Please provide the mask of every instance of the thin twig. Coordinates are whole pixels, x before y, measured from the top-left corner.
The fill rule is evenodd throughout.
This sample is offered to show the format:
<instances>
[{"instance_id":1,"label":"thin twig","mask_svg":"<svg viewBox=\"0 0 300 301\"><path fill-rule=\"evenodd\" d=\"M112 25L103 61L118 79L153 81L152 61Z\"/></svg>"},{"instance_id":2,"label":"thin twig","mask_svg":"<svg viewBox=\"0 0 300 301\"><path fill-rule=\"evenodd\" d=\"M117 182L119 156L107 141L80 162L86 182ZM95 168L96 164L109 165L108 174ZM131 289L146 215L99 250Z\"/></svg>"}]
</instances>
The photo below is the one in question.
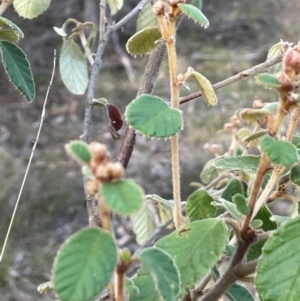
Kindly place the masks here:
<instances>
[{"instance_id":1,"label":"thin twig","mask_svg":"<svg viewBox=\"0 0 300 301\"><path fill-rule=\"evenodd\" d=\"M150 245L161 233L163 231L173 222L173 219L171 218L168 220L163 224L157 227L153 232L139 248L135 251L135 255L136 255L142 251L144 249Z\"/></svg>"},{"instance_id":2,"label":"thin twig","mask_svg":"<svg viewBox=\"0 0 300 301\"><path fill-rule=\"evenodd\" d=\"M13 0L2 0L2 2L0 6L0 15L4 15L3 14L7 9L13 2Z\"/></svg>"},{"instance_id":3,"label":"thin twig","mask_svg":"<svg viewBox=\"0 0 300 301\"><path fill-rule=\"evenodd\" d=\"M235 75L217 83L212 86L214 90L216 90L240 80L248 78L249 76L253 76L258 74L265 70L265 69L278 63L282 61L283 55L281 55L271 60L269 60L253 67L249 69L247 69ZM203 95L201 91L197 91L197 92L191 94L184 97L180 98L180 104L182 104L199 97Z\"/></svg>"},{"instance_id":4,"label":"thin twig","mask_svg":"<svg viewBox=\"0 0 300 301\"><path fill-rule=\"evenodd\" d=\"M131 10L126 16L121 19L118 23L113 26L113 29L114 31L120 28L124 25L139 12L141 11L144 6L149 0L143 0L139 2L136 7Z\"/></svg>"},{"instance_id":5,"label":"thin twig","mask_svg":"<svg viewBox=\"0 0 300 301\"><path fill-rule=\"evenodd\" d=\"M0 257L0 261L1 263L3 257L6 246L10 233L14 220L19 203L23 190L28 174L36 147L39 139L43 123L46 110L45 111L49 93L52 86L55 71L56 65L56 50L54 50L53 66L52 73L48 88L46 94L44 102L41 116L41 120L39 126L35 142L34 142L31 153L22 183L19 192L15 206L13 212L7 232L5 238Z\"/></svg>"}]
</instances>

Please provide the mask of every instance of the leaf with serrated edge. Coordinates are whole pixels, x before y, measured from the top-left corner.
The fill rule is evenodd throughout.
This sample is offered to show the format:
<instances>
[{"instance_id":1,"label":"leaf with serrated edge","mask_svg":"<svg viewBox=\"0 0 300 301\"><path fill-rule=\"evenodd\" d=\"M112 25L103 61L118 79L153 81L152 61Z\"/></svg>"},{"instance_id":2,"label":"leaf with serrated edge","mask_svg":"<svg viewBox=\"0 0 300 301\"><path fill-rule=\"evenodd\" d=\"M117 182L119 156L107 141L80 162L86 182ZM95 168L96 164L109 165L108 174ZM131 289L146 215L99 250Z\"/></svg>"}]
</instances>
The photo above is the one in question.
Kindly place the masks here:
<instances>
[{"instance_id":1,"label":"leaf with serrated edge","mask_svg":"<svg viewBox=\"0 0 300 301\"><path fill-rule=\"evenodd\" d=\"M103 199L107 206L114 211L120 214L124 215L128 215L136 213L143 205L144 197L144 193L141 187L131 180L125 179L121 179L107 183L102 183L100 188Z\"/></svg>"},{"instance_id":2,"label":"leaf with serrated edge","mask_svg":"<svg viewBox=\"0 0 300 301\"><path fill-rule=\"evenodd\" d=\"M107 0L107 4L108 4L111 11L112 16L113 15L117 13L123 6L124 2L124 0Z\"/></svg>"},{"instance_id":3,"label":"leaf with serrated edge","mask_svg":"<svg viewBox=\"0 0 300 301\"><path fill-rule=\"evenodd\" d=\"M193 287L198 280L207 272L218 259L225 248L227 241L227 229L225 225L222 221L213 219L206 219L186 224L181 227L172 233L159 240L155 245L157 247L162 249L168 253L173 257L180 272L182 285L186 287Z\"/></svg>"},{"instance_id":4,"label":"leaf with serrated edge","mask_svg":"<svg viewBox=\"0 0 300 301\"><path fill-rule=\"evenodd\" d=\"M258 75L257 75L256 79L256 83L260 85L265 86L269 88L280 88L281 86L280 82L279 81L274 75L267 73L263 73Z\"/></svg>"},{"instance_id":5,"label":"leaf with serrated edge","mask_svg":"<svg viewBox=\"0 0 300 301\"><path fill-rule=\"evenodd\" d=\"M93 227L89 227L82 230L71 236L60 249L54 263L52 280L56 291L62 301L89 301L94 299L107 286L110 281L117 263L117 247L113 238L108 232L102 229Z\"/></svg>"},{"instance_id":6,"label":"leaf with serrated edge","mask_svg":"<svg viewBox=\"0 0 300 301\"><path fill-rule=\"evenodd\" d=\"M300 216L285 223L268 239L263 248L262 255L258 264L256 272L256 288L260 298L263 301L271 300L282 301L294 301L299 300L300 290L299 258L300 248L300 238L299 234L300 230Z\"/></svg>"},{"instance_id":7,"label":"leaf with serrated edge","mask_svg":"<svg viewBox=\"0 0 300 301\"><path fill-rule=\"evenodd\" d=\"M276 164L283 166L287 166L291 165L297 161L298 159L298 155L296 147L291 143L287 141L282 141L280 140L278 141L273 138L269 136L265 136L262 141L261 143L261 147L263 151L275 165Z\"/></svg>"},{"instance_id":8,"label":"leaf with serrated edge","mask_svg":"<svg viewBox=\"0 0 300 301\"><path fill-rule=\"evenodd\" d=\"M195 22L206 28L209 26L209 21L206 17L199 9L192 5L191 4L179 3L178 5L184 14L195 21Z\"/></svg>"},{"instance_id":9,"label":"leaf with serrated edge","mask_svg":"<svg viewBox=\"0 0 300 301\"><path fill-rule=\"evenodd\" d=\"M20 16L25 18L30 19L34 18L43 13L49 6L51 2L51 0L13 0L13 5L15 10Z\"/></svg>"},{"instance_id":10,"label":"leaf with serrated edge","mask_svg":"<svg viewBox=\"0 0 300 301\"><path fill-rule=\"evenodd\" d=\"M24 34L22 30L15 24L11 21L1 16L0 17L0 27L8 26L9 27L18 35L18 39L22 39L24 36Z\"/></svg>"},{"instance_id":11,"label":"leaf with serrated edge","mask_svg":"<svg viewBox=\"0 0 300 301\"><path fill-rule=\"evenodd\" d=\"M143 267L149 271L152 275L154 277L157 288L164 300L169 301L175 300L176 297L179 292L180 288L180 279L178 270L176 265L174 261L170 255L166 252L160 249L153 247L143 250L140 254L140 261Z\"/></svg>"},{"instance_id":12,"label":"leaf with serrated edge","mask_svg":"<svg viewBox=\"0 0 300 301\"><path fill-rule=\"evenodd\" d=\"M281 41L280 42L275 44L270 48L268 52L266 61L273 59L282 54L282 47L284 43L285 42ZM268 71L273 74L278 73L282 70L282 63L280 62L268 68Z\"/></svg>"},{"instance_id":13,"label":"leaf with serrated edge","mask_svg":"<svg viewBox=\"0 0 300 301\"><path fill-rule=\"evenodd\" d=\"M65 148L68 153L69 154L77 161L80 163L86 164L90 162L92 157L91 151L90 150L88 144L82 141L77 140L75 141L71 141L70 143L66 144Z\"/></svg>"},{"instance_id":14,"label":"leaf with serrated edge","mask_svg":"<svg viewBox=\"0 0 300 301\"><path fill-rule=\"evenodd\" d=\"M65 42L62 48L59 61L60 65L60 73L63 81L65 85L72 93L80 95L84 94L88 84L88 72L87 63L83 53L78 45L72 39Z\"/></svg>"},{"instance_id":15,"label":"leaf with serrated edge","mask_svg":"<svg viewBox=\"0 0 300 301\"><path fill-rule=\"evenodd\" d=\"M139 31L147 27L156 26L158 25L158 21L152 9L152 6L150 2L147 2L139 13L138 15L137 24L137 31Z\"/></svg>"},{"instance_id":16,"label":"leaf with serrated edge","mask_svg":"<svg viewBox=\"0 0 300 301\"><path fill-rule=\"evenodd\" d=\"M134 286L138 288L139 292L139 294L130 294L129 301L158 301L162 300L160 295L157 290L157 286L152 276L149 271L142 267L138 271L136 275L133 280L134 284Z\"/></svg>"},{"instance_id":17,"label":"leaf with serrated edge","mask_svg":"<svg viewBox=\"0 0 300 301\"><path fill-rule=\"evenodd\" d=\"M3 41L0 42L0 46L2 57L2 61L4 65L6 71L10 79L16 87L24 96L29 102L33 100L35 96L35 85L29 62L24 52L19 47L9 42Z\"/></svg>"},{"instance_id":18,"label":"leaf with serrated edge","mask_svg":"<svg viewBox=\"0 0 300 301\"><path fill-rule=\"evenodd\" d=\"M142 55L150 53L152 50L159 46L159 40L162 38L161 33L158 27L156 26L152 26L154 27L148 27L144 28L136 33L127 41L126 45L126 49L129 54L134 55Z\"/></svg>"},{"instance_id":19,"label":"leaf with serrated edge","mask_svg":"<svg viewBox=\"0 0 300 301\"><path fill-rule=\"evenodd\" d=\"M191 194L188 198L187 201L186 210L187 214L191 221L199 220L207 218L214 217L216 213L216 207L210 204L214 201L214 200L207 191L199 189Z\"/></svg>"},{"instance_id":20,"label":"leaf with serrated edge","mask_svg":"<svg viewBox=\"0 0 300 301\"><path fill-rule=\"evenodd\" d=\"M136 236L136 239L139 245L142 245L147 238L151 235L156 228L157 227L153 210L152 210L151 206L152 205L147 202L146 202L140 211L135 214L132 218L133 230Z\"/></svg>"},{"instance_id":21,"label":"leaf with serrated edge","mask_svg":"<svg viewBox=\"0 0 300 301\"><path fill-rule=\"evenodd\" d=\"M189 69L188 67L188 72L189 76L192 76L197 83L205 98L208 104L213 106L217 105L218 100L217 99L216 95L212 86L210 82L206 77L199 73L193 70L194 69L190 67Z\"/></svg>"},{"instance_id":22,"label":"leaf with serrated edge","mask_svg":"<svg viewBox=\"0 0 300 301\"><path fill-rule=\"evenodd\" d=\"M19 39L19 38L15 31L14 31L10 29L0 29L0 41L3 40L13 43L18 41Z\"/></svg>"},{"instance_id":23,"label":"leaf with serrated edge","mask_svg":"<svg viewBox=\"0 0 300 301\"><path fill-rule=\"evenodd\" d=\"M260 156L249 155L247 156L227 157L219 158L213 161L212 165L217 168L231 170L240 170L242 171L255 173L257 170L260 160Z\"/></svg>"},{"instance_id":24,"label":"leaf with serrated edge","mask_svg":"<svg viewBox=\"0 0 300 301\"><path fill-rule=\"evenodd\" d=\"M146 94L143 94L135 99L127 106L125 114L127 123L137 131L141 134L148 137L165 138L173 136L181 130L183 126L182 113L180 110L174 108L170 108L167 103L160 98L159 97Z\"/></svg>"}]
</instances>

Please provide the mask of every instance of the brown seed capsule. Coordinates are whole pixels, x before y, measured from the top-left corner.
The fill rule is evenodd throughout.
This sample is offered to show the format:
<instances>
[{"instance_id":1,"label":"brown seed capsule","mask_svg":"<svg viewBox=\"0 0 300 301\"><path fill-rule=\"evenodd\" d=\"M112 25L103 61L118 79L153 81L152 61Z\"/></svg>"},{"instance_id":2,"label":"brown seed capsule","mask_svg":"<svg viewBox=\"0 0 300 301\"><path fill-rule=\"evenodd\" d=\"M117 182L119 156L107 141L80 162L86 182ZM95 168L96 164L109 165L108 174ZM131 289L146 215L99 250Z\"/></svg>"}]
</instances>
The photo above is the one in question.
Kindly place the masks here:
<instances>
[{"instance_id":1,"label":"brown seed capsule","mask_svg":"<svg viewBox=\"0 0 300 301\"><path fill-rule=\"evenodd\" d=\"M92 160L95 162L93 163L100 164L109 161L111 157L105 145L97 142L92 142L90 145L90 149L92 153Z\"/></svg>"},{"instance_id":2,"label":"brown seed capsule","mask_svg":"<svg viewBox=\"0 0 300 301\"><path fill-rule=\"evenodd\" d=\"M157 15L164 15L165 13L165 5L163 1L157 1L153 4L152 8L155 14L155 15L159 16Z\"/></svg>"}]
</instances>

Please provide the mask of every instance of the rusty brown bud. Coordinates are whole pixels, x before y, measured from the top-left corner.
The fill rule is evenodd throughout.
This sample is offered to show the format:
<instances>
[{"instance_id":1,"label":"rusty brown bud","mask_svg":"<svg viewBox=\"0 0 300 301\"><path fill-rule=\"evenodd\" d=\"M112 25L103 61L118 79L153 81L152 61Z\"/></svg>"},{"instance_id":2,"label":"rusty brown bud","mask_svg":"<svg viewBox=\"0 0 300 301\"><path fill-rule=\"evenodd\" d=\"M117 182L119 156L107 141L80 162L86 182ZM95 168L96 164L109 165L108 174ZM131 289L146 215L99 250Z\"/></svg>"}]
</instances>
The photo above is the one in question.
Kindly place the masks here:
<instances>
[{"instance_id":1,"label":"rusty brown bud","mask_svg":"<svg viewBox=\"0 0 300 301\"><path fill-rule=\"evenodd\" d=\"M94 161L93 164L95 163L96 165L109 161L111 157L105 145L97 142L93 142L90 144L90 148L92 155L92 161Z\"/></svg>"},{"instance_id":2,"label":"rusty brown bud","mask_svg":"<svg viewBox=\"0 0 300 301\"><path fill-rule=\"evenodd\" d=\"M155 15L159 16L157 15L164 15L165 13L165 5L163 1L157 1L153 4L152 8L155 14Z\"/></svg>"}]
</instances>

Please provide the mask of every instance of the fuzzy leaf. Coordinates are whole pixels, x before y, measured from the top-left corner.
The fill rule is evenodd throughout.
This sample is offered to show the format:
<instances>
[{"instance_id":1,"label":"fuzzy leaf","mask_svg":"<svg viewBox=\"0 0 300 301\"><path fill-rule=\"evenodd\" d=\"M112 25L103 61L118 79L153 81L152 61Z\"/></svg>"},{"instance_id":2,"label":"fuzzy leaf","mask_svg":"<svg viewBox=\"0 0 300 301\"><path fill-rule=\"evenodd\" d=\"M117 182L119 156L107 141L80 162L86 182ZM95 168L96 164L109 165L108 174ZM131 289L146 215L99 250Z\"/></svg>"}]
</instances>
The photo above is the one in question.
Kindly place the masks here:
<instances>
[{"instance_id":1,"label":"fuzzy leaf","mask_svg":"<svg viewBox=\"0 0 300 301\"><path fill-rule=\"evenodd\" d=\"M158 25L158 21L152 9L152 6L150 2L147 2L140 11L138 15L137 22L137 31L139 31L147 27L157 26Z\"/></svg>"},{"instance_id":2,"label":"fuzzy leaf","mask_svg":"<svg viewBox=\"0 0 300 301\"><path fill-rule=\"evenodd\" d=\"M244 192L243 186L241 182L236 178L232 178L229 183L228 183L221 196L224 199L231 202L234 195L239 194L243 194Z\"/></svg>"},{"instance_id":3,"label":"fuzzy leaf","mask_svg":"<svg viewBox=\"0 0 300 301\"><path fill-rule=\"evenodd\" d=\"M217 105L217 98L213 88L209 80L201 74L197 72L194 71L193 68L189 67L188 72L189 76L192 76L198 85L204 96L208 104L213 106Z\"/></svg>"},{"instance_id":4,"label":"fuzzy leaf","mask_svg":"<svg viewBox=\"0 0 300 301\"><path fill-rule=\"evenodd\" d=\"M18 39L22 39L24 36L24 34L22 30L15 24L11 21L1 16L0 17L0 27L8 27L14 31L17 34L18 38Z\"/></svg>"},{"instance_id":5,"label":"fuzzy leaf","mask_svg":"<svg viewBox=\"0 0 300 301\"><path fill-rule=\"evenodd\" d=\"M273 75L268 73L262 73L258 75L257 75L256 79L256 83L263 86L270 88L280 88L281 86L281 85L276 76Z\"/></svg>"},{"instance_id":6,"label":"fuzzy leaf","mask_svg":"<svg viewBox=\"0 0 300 301\"><path fill-rule=\"evenodd\" d=\"M272 162L275 164L283 166L287 166L291 165L297 161L298 159L298 155L296 147L291 143L286 141L278 141L273 138L269 136L265 136L262 141L261 144L262 149Z\"/></svg>"},{"instance_id":7,"label":"fuzzy leaf","mask_svg":"<svg viewBox=\"0 0 300 301\"><path fill-rule=\"evenodd\" d=\"M300 216L285 223L268 239L263 248L262 256L257 267L256 287L261 301L267 301L272 300L281 301L294 301L298 300L300 293L299 255L300 249L300 238L299 234L300 230Z\"/></svg>"},{"instance_id":8,"label":"fuzzy leaf","mask_svg":"<svg viewBox=\"0 0 300 301\"><path fill-rule=\"evenodd\" d=\"M124 2L124 0L108 0L107 2L110 8L111 12L112 15L116 14L123 6Z\"/></svg>"},{"instance_id":9,"label":"fuzzy leaf","mask_svg":"<svg viewBox=\"0 0 300 301\"><path fill-rule=\"evenodd\" d=\"M209 22L205 15L197 8L191 4L179 3L178 5L184 14L195 21L195 23L197 23L201 26L205 28L206 28L209 26Z\"/></svg>"},{"instance_id":10,"label":"fuzzy leaf","mask_svg":"<svg viewBox=\"0 0 300 301\"><path fill-rule=\"evenodd\" d=\"M169 235L165 236L155 244L155 246L162 249L168 253L173 257L180 272L182 285L186 287L193 287L198 280L207 272L218 259L225 247L227 242L227 229L225 225L222 221L213 219L206 219L186 224L181 227Z\"/></svg>"},{"instance_id":11,"label":"fuzzy leaf","mask_svg":"<svg viewBox=\"0 0 300 301\"><path fill-rule=\"evenodd\" d=\"M101 194L105 203L109 208L118 213L124 215L129 215L137 212L142 206L144 199L144 193L140 186L135 183L136 182L129 180L122 179L107 183L102 183L101 188Z\"/></svg>"},{"instance_id":12,"label":"fuzzy leaf","mask_svg":"<svg viewBox=\"0 0 300 301\"><path fill-rule=\"evenodd\" d=\"M212 164L217 168L231 170L240 170L242 171L255 173L258 167L260 159L260 156L249 155L247 156L227 157L219 158L215 160Z\"/></svg>"},{"instance_id":13,"label":"fuzzy leaf","mask_svg":"<svg viewBox=\"0 0 300 301\"><path fill-rule=\"evenodd\" d=\"M0 29L0 41L2 40L7 41L13 43L18 41L19 39L19 38L15 31L10 29Z\"/></svg>"},{"instance_id":14,"label":"fuzzy leaf","mask_svg":"<svg viewBox=\"0 0 300 301\"><path fill-rule=\"evenodd\" d=\"M200 178L204 184L208 184L209 183L218 176L218 171L216 167L214 166L214 162L216 159L217 158L213 158L206 162L206 163L204 166L202 172L201 170Z\"/></svg>"},{"instance_id":15,"label":"fuzzy leaf","mask_svg":"<svg viewBox=\"0 0 300 301\"><path fill-rule=\"evenodd\" d=\"M132 218L133 228L133 230L136 236L136 239L139 245L142 245L147 238L151 235L156 228L157 226L155 221L155 217L153 211L150 206L152 205L146 202L140 211L135 214Z\"/></svg>"},{"instance_id":16,"label":"fuzzy leaf","mask_svg":"<svg viewBox=\"0 0 300 301\"><path fill-rule=\"evenodd\" d=\"M64 43L61 51L59 63L60 65L60 73L63 81L65 85L72 93L80 95L84 94L88 84L88 72L86 60L79 46L75 43L72 38Z\"/></svg>"},{"instance_id":17,"label":"fuzzy leaf","mask_svg":"<svg viewBox=\"0 0 300 301\"><path fill-rule=\"evenodd\" d=\"M140 254L140 260L143 267L151 273L157 286L157 290L158 290L164 300L169 301L175 300L180 290L180 279L178 269L174 261L170 255L166 252L161 249L156 248L152 247L144 250Z\"/></svg>"},{"instance_id":18,"label":"fuzzy leaf","mask_svg":"<svg viewBox=\"0 0 300 301\"><path fill-rule=\"evenodd\" d=\"M161 33L157 25L152 27L148 27L144 28L136 33L127 41L126 45L126 49L129 54L134 55L143 55L149 53L154 49L159 46L159 45L158 41L162 38Z\"/></svg>"},{"instance_id":19,"label":"fuzzy leaf","mask_svg":"<svg viewBox=\"0 0 300 301\"><path fill-rule=\"evenodd\" d=\"M300 166L298 165L296 165L292 167L290 175L290 178L293 183L299 186L300 186Z\"/></svg>"},{"instance_id":20,"label":"fuzzy leaf","mask_svg":"<svg viewBox=\"0 0 300 301\"><path fill-rule=\"evenodd\" d=\"M0 42L0 46L2 57L2 61L4 65L6 72L13 83L19 91L23 94L26 99L30 102L34 99L35 95L35 85L29 62L24 52L17 46L9 42L4 41Z\"/></svg>"},{"instance_id":21,"label":"fuzzy leaf","mask_svg":"<svg viewBox=\"0 0 300 301\"><path fill-rule=\"evenodd\" d=\"M140 292L137 286L136 287L132 279L126 277L125 280L125 291L129 293L131 294L129 295L138 295Z\"/></svg>"},{"instance_id":22,"label":"fuzzy leaf","mask_svg":"<svg viewBox=\"0 0 300 301\"><path fill-rule=\"evenodd\" d=\"M270 48L268 52L266 61L271 60L277 57L282 54L282 46L283 42L281 40L280 42L275 44ZM279 73L282 69L282 64L281 62L279 63L274 65L268 68L268 71L273 74Z\"/></svg>"},{"instance_id":23,"label":"fuzzy leaf","mask_svg":"<svg viewBox=\"0 0 300 301\"><path fill-rule=\"evenodd\" d=\"M34 18L43 13L49 6L51 2L51 0L13 0L13 5L15 10L20 16L25 18L30 19Z\"/></svg>"},{"instance_id":24,"label":"fuzzy leaf","mask_svg":"<svg viewBox=\"0 0 300 301\"><path fill-rule=\"evenodd\" d=\"M76 140L77 141L72 141L65 146L66 150L68 153L70 155L77 161L80 163L87 164L91 161L92 155L90 150L88 144L82 141Z\"/></svg>"},{"instance_id":25,"label":"fuzzy leaf","mask_svg":"<svg viewBox=\"0 0 300 301\"><path fill-rule=\"evenodd\" d=\"M125 112L127 123L141 134L148 137L165 138L173 136L183 127L183 123L181 111L177 110L179 109L170 108L167 103L160 98L155 96L145 94L138 97L131 102L127 107Z\"/></svg>"},{"instance_id":26,"label":"fuzzy leaf","mask_svg":"<svg viewBox=\"0 0 300 301\"><path fill-rule=\"evenodd\" d=\"M237 194L233 196L233 202L236 206L237 210L244 215L247 215L250 211L250 210L247 203L246 198L241 194Z\"/></svg>"},{"instance_id":27,"label":"fuzzy leaf","mask_svg":"<svg viewBox=\"0 0 300 301\"><path fill-rule=\"evenodd\" d=\"M201 189L194 192L189 196L187 200L186 211L189 218L191 222L212 217L215 217L217 209L211 204L214 200L207 191Z\"/></svg>"},{"instance_id":28,"label":"fuzzy leaf","mask_svg":"<svg viewBox=\"0 0 300 301\"><path fill-rule=\"evenodd\" d=\"M90 227L82 230L71 236L61 248L55 260L53 271L53 285L61 301L89 301L94 299L107 286L110 281L117 263L117 248L114 240L109 233L99 228L94 228Z\"/></svg>"},{"instance_id":29,"label":"fuzzy leaf","mask_svg":"<svg viewBox=\"0 0 300 301\"><path fill-rule=\"evenodd\" d=\"M133 280L135 288L136 286L139 291L139 294L130 294L130 296L129 301L157 301L161 300L161 297L157 290L156 284L152 276L149 271L142 267L138 271L136 275Z\"/></svg>"}]
</instances>

